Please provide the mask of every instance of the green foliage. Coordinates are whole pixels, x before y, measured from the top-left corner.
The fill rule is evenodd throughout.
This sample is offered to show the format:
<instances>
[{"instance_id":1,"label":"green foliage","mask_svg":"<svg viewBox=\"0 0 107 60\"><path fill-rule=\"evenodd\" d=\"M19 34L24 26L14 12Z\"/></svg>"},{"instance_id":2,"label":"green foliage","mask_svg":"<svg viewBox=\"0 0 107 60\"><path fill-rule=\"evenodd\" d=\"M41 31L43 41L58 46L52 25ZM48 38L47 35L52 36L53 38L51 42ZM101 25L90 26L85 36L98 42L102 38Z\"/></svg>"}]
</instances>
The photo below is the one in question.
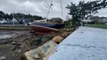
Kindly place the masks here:
<instances>
[{"instance_id":1,"label":"green foliage","mask_svg":"<svg viewBox=\"0 0 107 60\"><path fill-rule=\"evenodd\" d=\"M69 9L70 13L68 14L72 15L72 20L73 24L72 22L73 26L75 23L80 23L80 22L85 16L98 13L98 10L106 7L107 5L107 1L106 0L100 1L102 0L98 0L94 1L90 1L88 2L82 1L80 1L78 5L77 3L77 5L71 2L71 5L69 5L65 8Z\"/></svg>"},{"instance_id":2,"label":"green foliage","mask_svg":"<svg viewBox=\"0 0 107 60\"><path fill-rule=\"evenodd\" d=\"M0 11L0 18L1 20L4 16L4 12Z\"/></svg>"},{"instance_id":3,"label":"green foliage","mask_svg":"<svg viewBox=\"0 0 107 60\"><path fill-rule=\"evenodd\" d=\"M0 26L0 30L30 30L30 28L29 27L21 26Z\"/></svg>"},{"instance_id":4,"label":"green foliage","mask_svg":"<svg viewBox=\"0 0 107 60\"><path fill-rule=\"evenodd\" d=\"M67 21L63 24L65 24L64 27L65 28L71 28L72 26L72 22L71 21Z\"/></svg>"},{"instance_id":5,"label":"green foliage","mask_svg":"<svg viewBox=\"0 0 107 60\"><path fill-rule=\"evenodd\" d=\"M105 24L88 24L85 26L91 27L100 28L107 29L107 25Z\"/></svg>"},{"instance_id":6,"label":"green foliage","mask_svg":"<svg viewBox=\"0 0 107 60\"><path fill-rule=\"evenodd\" d=\"M16 19L25 18L29 18L33 20L38 20L43 19L41 16L33 15L20 13L13 13L9 14L3 13L5 12L0 11L0 20L3 19L11 19L9 20L13 19L13 15L14 14L14 16Z\"/></svg>"}]
</instances>

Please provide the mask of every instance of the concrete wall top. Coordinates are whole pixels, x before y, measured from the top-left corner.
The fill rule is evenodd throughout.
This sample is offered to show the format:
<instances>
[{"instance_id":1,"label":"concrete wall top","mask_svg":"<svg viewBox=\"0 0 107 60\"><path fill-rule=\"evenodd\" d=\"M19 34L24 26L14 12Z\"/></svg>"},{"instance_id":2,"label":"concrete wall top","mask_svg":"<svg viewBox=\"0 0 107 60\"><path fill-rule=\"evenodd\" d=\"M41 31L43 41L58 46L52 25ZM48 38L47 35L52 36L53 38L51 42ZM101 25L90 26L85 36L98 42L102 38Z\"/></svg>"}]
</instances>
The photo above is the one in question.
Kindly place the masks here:
<instances>
[{"instance_id":1,"label":"concrete wall top","mask_svg":"<svg viewBox=\"0 0 107 60\"><path fill-rule=\"evenodd\" d=\"M90 27L79 27L76 31L71 34L65 39L57 46L56 53L54 53L54 54L50 56L48 60L107 60L107 29L92 28Z\"/></svg>"}]
</instances>

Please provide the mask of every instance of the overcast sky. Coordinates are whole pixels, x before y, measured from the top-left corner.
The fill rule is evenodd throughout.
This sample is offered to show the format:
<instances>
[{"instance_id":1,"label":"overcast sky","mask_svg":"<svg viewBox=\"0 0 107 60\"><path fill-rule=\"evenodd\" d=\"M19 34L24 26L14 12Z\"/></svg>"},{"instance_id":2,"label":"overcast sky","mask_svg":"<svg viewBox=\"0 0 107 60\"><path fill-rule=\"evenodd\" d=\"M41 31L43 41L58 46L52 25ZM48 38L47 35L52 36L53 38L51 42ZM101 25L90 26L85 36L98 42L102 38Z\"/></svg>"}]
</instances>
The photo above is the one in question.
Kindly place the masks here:
<instances>
[{"instance_id":1,"label":"overcast sky","mask_svg":"<svg viewBox=\"0 0 107 60\"><path fill-rule=\"evenodd\" d=\"M49 9L49 5L51 0L0 0L0 11L2 11L8 13L13 13L11 12L19 13L23 13L28 14L37 15L41 16L46 17ZM48 18L57 17L61 17L62 18L61 12L60 1L61 0L54 0L53 5ZM64 13L63 18L67 18L65 17L67 16L69 12L65 7L70 4L70 2L78 3L80 0L62 0L63 8L63 15ZM98 14L95 15L102 16L106 16L107 18L107 9L102 9L103 10L100 10ZM84 0L87 1L94 1L92 0Z\"/></svg>"}]
</instances>

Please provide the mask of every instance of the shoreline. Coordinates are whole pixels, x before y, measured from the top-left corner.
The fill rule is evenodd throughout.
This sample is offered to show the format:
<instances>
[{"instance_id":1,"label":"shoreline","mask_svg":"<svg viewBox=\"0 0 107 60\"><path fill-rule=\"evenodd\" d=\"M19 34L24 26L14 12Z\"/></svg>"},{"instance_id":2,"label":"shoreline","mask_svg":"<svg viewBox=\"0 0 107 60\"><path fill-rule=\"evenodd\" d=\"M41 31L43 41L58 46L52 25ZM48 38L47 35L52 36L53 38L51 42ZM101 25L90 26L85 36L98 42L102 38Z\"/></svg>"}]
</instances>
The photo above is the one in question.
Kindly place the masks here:
<instances>
[{"instance_id":1,"label":"shoreline","mask_svg":"<svg viewBox=\"0 0 107 60\"><path fill-rule=\"evenodd\" d=\"M0 51L1 49L0 54L0 59L3 57L5 57L4 60L24 60L24 56L23 58L25 52L36 48L42 45L51 40L52 40L53 37L58 36L56 35L63 36L61 35L65 36L64 39L67 35L68 37L68 33L66 36L62 34L67 34L63 32L63 29L61 29L61 32L57 33L46 34L44 35L39 35L35 36L35 35L30 33L30 31L22 31L18 30L20 31L14 30L0 30L1 33L2 31L5 32L6 31L7 32L11 32L12 34L12 32L16 33L16 35L8 39L4 39L9 41L5 42L7 43L0 44ZM68 32L70 33L73 31Z\"/></svg>"}]
</instances>

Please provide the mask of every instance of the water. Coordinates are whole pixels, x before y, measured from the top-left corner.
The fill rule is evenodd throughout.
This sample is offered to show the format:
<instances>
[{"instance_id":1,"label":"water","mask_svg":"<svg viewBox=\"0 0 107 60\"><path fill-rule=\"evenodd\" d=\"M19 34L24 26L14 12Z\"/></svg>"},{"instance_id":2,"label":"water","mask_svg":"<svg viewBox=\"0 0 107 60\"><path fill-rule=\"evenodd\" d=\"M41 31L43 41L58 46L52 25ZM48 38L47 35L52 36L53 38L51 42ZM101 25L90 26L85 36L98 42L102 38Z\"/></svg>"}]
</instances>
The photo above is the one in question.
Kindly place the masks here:
<instances>
[{"instance_id":1,"label":"water","mask_svg":"<svg viewBox=\"0 0 107 60\"><path fill-rule=\"evenodd\" d=\"M0 39L4 39L9 38L15 35L14 33L10 32L0 32Z\"/></svg>"}]
</instances>

